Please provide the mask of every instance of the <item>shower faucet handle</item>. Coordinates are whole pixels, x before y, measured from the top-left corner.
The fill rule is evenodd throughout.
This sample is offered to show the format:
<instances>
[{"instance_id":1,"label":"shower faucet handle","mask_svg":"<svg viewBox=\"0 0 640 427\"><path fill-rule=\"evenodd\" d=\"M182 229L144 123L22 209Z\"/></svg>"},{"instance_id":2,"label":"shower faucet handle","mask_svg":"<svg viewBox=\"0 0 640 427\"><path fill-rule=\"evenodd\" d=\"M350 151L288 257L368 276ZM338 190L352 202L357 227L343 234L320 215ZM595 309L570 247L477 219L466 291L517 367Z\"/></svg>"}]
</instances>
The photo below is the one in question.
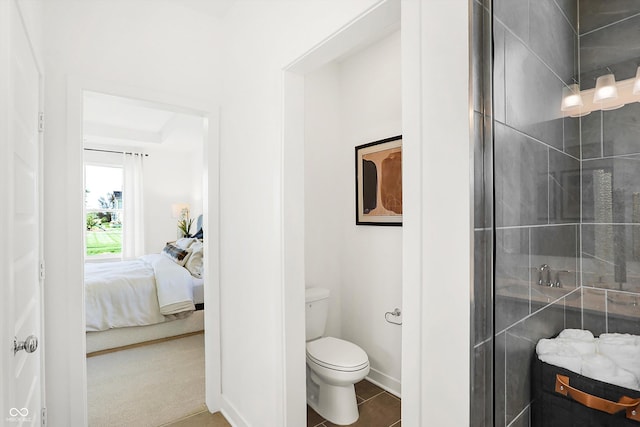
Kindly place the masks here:
<instances>
[{"instance_id":1,"label":"shower faucet handle","mask_svg":"<svg viewBox=\"0 0 640 427\"><path fill-rule=\"evenodd\" d=\"M554 287L561 288L562 286L562 284L560 278L560 274L563 273L570 273L570 271L568 270L558 270L557 272L556 270L555 281L551 286Z\"/></svg>"},{"instance_id":2,"label":"shower faucet handle","mask_svg":"<svg viewBox=\"0 0 640 427\"><path fill-rule=\"evenodd\" d=\"M545 286L553 286L552 282L551 281L551 270L548 264L543 264L539 267L538 272L538 285Z\"/></svg>"}]
</instances>

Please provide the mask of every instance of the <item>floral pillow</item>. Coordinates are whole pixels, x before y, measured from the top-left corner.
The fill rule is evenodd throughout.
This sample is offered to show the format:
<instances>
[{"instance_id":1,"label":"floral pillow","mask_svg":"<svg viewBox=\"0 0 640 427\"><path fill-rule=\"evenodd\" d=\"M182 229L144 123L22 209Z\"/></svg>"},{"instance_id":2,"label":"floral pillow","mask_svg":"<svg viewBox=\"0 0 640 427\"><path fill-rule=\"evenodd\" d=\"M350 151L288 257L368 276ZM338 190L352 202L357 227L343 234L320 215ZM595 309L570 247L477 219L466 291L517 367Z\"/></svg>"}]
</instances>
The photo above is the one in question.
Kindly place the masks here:
<instances>
[{"instance_id":1,"label":"floral pillow","mask_svg":"<svg viewBox=\"0 0 640 427\"><path fill-rule=\"evenodd\" d=\"M172 243L168 243L162 250L162 254L166 256L181 266L184 266L188 260L192 250L192 248L184 249Z\"/></svg>"}]
</instances>

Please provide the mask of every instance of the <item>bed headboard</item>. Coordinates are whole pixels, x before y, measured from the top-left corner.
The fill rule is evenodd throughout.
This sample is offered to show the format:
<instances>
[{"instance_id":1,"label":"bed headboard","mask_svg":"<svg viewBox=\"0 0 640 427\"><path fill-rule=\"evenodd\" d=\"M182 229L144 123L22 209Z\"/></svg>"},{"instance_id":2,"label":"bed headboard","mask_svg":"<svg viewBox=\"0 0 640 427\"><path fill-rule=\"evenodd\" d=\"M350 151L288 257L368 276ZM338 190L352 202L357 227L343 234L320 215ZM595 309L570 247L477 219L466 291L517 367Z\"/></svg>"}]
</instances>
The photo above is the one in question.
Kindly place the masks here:
<instances>
[{"instance_id":1,"label":"bed headboard","mask_svg":"<svg viewBox=\"0 0 640 427\"><path fill-rule=\"evenodd\" d=\"M201 229L202 227L203 219L203 215L201 214L197 217L196 224L196 231Z\"/></svg>"}]
</instances>

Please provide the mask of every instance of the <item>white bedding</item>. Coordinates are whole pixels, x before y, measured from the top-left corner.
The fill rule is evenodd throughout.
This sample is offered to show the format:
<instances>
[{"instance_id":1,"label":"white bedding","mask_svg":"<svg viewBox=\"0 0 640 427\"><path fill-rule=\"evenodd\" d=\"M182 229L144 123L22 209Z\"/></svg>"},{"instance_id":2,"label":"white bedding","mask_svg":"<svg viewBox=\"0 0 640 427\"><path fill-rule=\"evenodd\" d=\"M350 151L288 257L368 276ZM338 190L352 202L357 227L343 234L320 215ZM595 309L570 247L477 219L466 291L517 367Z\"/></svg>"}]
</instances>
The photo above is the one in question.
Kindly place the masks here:
<instances>
[{"instance_id":1,"label":"white bedding","mask_svg":"<svg viewBox=\"0 0 640 427\"><path fill-rule=\"evenodd\" d=\"M152 254L135 260L112 263L85 263L85 287L86 331L100 331L114 328L149 325L164 322L180 314L187 314L196 309L193 303L192 278L187 270L160 254Z\"/></svg>"}]
</instances>

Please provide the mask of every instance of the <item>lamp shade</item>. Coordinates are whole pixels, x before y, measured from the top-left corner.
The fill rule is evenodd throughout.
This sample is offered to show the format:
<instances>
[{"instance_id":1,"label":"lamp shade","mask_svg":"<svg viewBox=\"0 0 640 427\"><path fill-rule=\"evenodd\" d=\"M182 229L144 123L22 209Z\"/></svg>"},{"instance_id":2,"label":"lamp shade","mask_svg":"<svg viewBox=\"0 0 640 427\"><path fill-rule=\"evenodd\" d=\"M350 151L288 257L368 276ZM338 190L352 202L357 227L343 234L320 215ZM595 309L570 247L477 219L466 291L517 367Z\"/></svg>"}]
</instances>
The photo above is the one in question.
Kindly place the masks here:
<instances>
[{"instance_id":1,"label":"lamp shade","mask_svg":"<svg viewBox=\"0 0 640 427\"><path fill-rule=\"evenodd\" d=\"M601 102L618 98L618 91L616 85L615 78L613 74L607 74L597 78L593 102Z\"/></svg>"},{"instance_id":2,"label":"lamp shade","mask_svg":"<svg viewBox=\"0 0 640 427\"><path fill-rule=\"evenodd\" d=\"M582 98L578 84L572 84L567 87L563 87L562 96L561 111L566 111L583 106L583 102Z\"/></svg>"},{"instance_id":3,"label":"lamp shade","mask_svg":"<svg viewBox=\"0 0 640 427\"><path fill-rule=\"evenodd\" d=\"M633 89L632 93L635 95L639 95L640 93L640 65L637 69L637 71L633 87Z\"/></svg>"},{"instance_id":4,"label":"lamp shade","mask_svg":"<svg viewBox=\"0 0 640 427\"><path fill-rule=\"evenodd\" d=\"M183 216L188 217L190 208L189 204L183 203L180 203L176 204L172 204L172 217L175 218L182 218Z\"/></svg>"}]
</instances>

